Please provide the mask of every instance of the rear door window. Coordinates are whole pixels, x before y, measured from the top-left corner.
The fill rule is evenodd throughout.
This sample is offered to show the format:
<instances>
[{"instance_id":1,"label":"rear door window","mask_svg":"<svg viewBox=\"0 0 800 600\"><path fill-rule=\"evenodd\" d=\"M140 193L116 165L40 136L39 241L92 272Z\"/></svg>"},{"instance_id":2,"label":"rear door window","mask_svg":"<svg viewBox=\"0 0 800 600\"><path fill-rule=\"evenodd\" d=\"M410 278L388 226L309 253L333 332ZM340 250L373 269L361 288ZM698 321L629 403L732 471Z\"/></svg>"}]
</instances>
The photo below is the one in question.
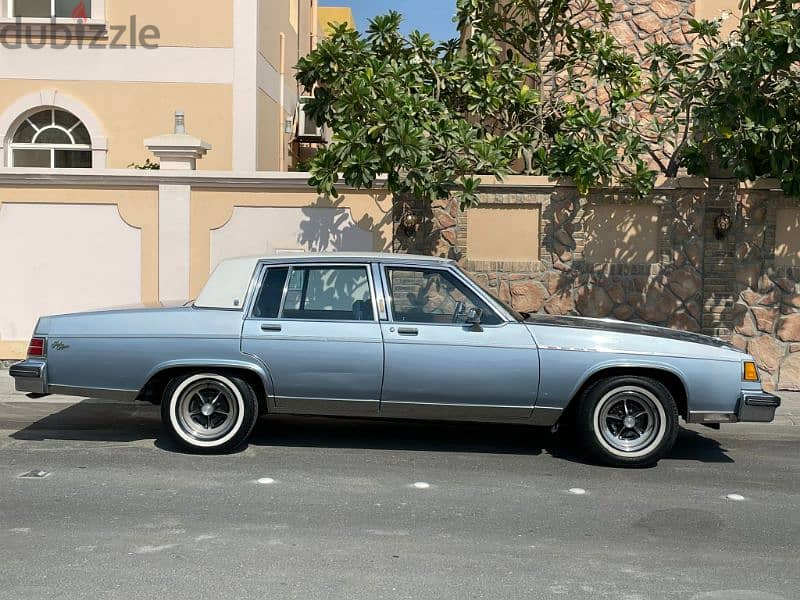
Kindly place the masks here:
<instances>
[{"instance_id":1,"label":"rear door window","mask_svg":"<svg viewBox=\"0 0 800 600\"><path fill-rule=\"evenodd\" d=\"M286 319L353 321L374 321L373 302L367 266L311 266L293 268L289 277L281 318Z\"/></svg>"}]
</instances>

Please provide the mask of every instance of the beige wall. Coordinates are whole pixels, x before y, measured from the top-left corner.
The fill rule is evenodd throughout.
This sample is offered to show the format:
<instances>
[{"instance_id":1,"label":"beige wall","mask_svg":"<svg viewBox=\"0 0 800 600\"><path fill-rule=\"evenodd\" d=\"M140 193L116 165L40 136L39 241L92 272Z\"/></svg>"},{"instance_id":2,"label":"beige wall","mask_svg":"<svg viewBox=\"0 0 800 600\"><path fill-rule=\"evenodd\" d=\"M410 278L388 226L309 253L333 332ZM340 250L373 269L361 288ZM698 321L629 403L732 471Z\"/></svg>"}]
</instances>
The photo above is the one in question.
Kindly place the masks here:
<instances>
[{"instance_id":1,"label":"beige wall","mask_svg":"<svg viewBox=\"0 0 800 600\"><path fill-rule=\"evenodd\" d=\"M722 27L722 34L727 37L737 26L741 13L738 5L740 0L695 0L695 15L697 19L704 19L711 20L720 17L723 13L732 15L724 21Z\"/></svg>"},{"instance_id":2,"label":"beige wall","mask_svg":"<svg viewBox=\"0 0 800 600\"><path fill-rule=\"evenodd\" d=\"M142 163L148 157L153 158L144 147L143 139L173 131L173 112L178 109L185 111L189 133L209 141L214 149L199 163L198 168L212 170L227 170L231 168L232 145L232 87L228 85L200 84L136 83L80 81L3 80L0 84L0 113L23 96L45 89L54 89L79 101L94 113L104 128L108 141L108 168L125 168L131 163ZM6 132L0 132L0 136L5 136Z\"/></svg>"},{"instance_id":3,"label":"beige wall","mask_svg":"<svg viewBox=\"0 0 800 600\"><path fill-rule=\"evenodd\" d=\"M584 229L586 233L584 256L588 262L648 263L656 261L659 245L659 207L651 205L626 206L622 205L593 205L585 209Z\"/></svg>"},{"instance_id":4,"label":"beige wall","mask_svg":"<svg viewBox=\"0 0 800 600\"><path fill-rule=\"evenodd\" d=\"M518 207L495 206L468 210L467 223L467 255L471 261L539 261L540 235L540 206Z\"/></svg>"},{"instance_id":5,"label":"beige wall","mask_svg":"<svg viewBox=\"0 0 800 600\"><path fill-rule=\"evenodd\" d=\"M279 39L282 32L286 38L286 60L287 70L293 68L299 58L309 52L312 42L312 37L316 31L316 25L313 20L316 15L316 8L312 8L312 4L312 0L261 0L262 4L259 13L259 29L258 50L275 69L280 72L280 48ZM317 0L313 0L315 7Z\"/></svg>"},{"instance_id":6,"label":"beige wall","mask_svg":"<svg viewBox=\"0 0 800 600\"><path fill-rule=\"evenodd\" d=\"M279 104L259 89L258 95L257 116L257 127L258 131L257 144L258 159L257 166L258 170L264 171L273 170L285 170L288 159L288 149L283 132L283 120L291 115L281 110ZM281 153L284 157L281 162Z\"/></svg>"},{"instance_id":7,"label":"beige wall","mask_svg":"<svg viewBox=\"0 0 800 600\"><path fill-rule=\"evenodd\" d=\"M796 208L782 208L777 210L776 219L775 252L775 262L776 266L796 267L800 265L800 209Z\"/></svg>"},{"instance_id":8,"label":"beige wall","mask_svg":"<svg viewBox=\"0 0 800 600\"><path fill-rule=\"evenodd\" d=\"M259 23L257 44L259 57L259 78L256 105L257 119L257 169L287 170L293 167L288 150L289 135L283 133L285 121L294 117L300 88L294 78L294 68L300 57L308 53L314 43L316 28L316 0L272 0L261 2L258 14Z\"/></svg>"},{"instance_id":9,"label":"beige wall","mask_svg":"<svg viewBox=\"0 0 800 600\"><path fill-rule=\"evenodd\" d=\"M107 0L106 10L110 24L129 25L130 15L136 15L138 28L150 25L158 27L161 36L158 45L168 47L233 47L233 4L231 0L215 1L179 0L137 0Z\"/></svg>"},{"instance_id":10,"label":"beige wall","mask_svg":"<svg viewBox=\"0 0 800 600\"><path fill-rule=\"evenodd\" d=\"M286 64L293 66L297 63L298 55L297 50L298 34L290 18L290 3L294 0L282 1L266 4L262 3L262 7L259 13L259 24L258 51L272 66L276 71L281 72L280 35L284 34L286 41Z\"/></svg>"}]
</instances>

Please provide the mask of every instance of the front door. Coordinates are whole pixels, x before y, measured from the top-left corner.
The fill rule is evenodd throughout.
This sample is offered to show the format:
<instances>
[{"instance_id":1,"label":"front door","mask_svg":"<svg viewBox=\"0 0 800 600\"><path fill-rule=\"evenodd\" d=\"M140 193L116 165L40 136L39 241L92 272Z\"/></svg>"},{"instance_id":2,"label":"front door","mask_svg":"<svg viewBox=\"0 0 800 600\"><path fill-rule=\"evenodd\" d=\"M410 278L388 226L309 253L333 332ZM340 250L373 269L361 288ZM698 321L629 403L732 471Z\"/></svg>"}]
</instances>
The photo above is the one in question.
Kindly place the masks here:
<instances>
[{"instance_id":1,"label":"front door","mask_svg":"<svg viewBox=\"0 0 800 600\"><path fill-rule=\"evenodd\" d=\"M383 348L381 330L376 315L369 265L348 264L338 265L322 265L271 266L264 269L251 311L243 326L242 351L260 357L269 370L273 386L272 410L278 412L312 414L374 415L378 413L383 366Z\"/></svg>"},{"instance_id":2,"label":"front door","mask_svg":"<svg viewBox=\"0 0 800 600\"><path fill-rule=\"evenodd\" d=\"M446 268L428 268L385 266L384 279L390 302L390 321L382 323L385 348L385 369L381 403L381 415L416 418L469 419L504 421L529 418L536 400L539 376L538 354L531 335L524 324L505 320L454 272ZM465 317L472 308L481 309L483 316L480 326L465 324Z\"/></svg>"}]
</instances>

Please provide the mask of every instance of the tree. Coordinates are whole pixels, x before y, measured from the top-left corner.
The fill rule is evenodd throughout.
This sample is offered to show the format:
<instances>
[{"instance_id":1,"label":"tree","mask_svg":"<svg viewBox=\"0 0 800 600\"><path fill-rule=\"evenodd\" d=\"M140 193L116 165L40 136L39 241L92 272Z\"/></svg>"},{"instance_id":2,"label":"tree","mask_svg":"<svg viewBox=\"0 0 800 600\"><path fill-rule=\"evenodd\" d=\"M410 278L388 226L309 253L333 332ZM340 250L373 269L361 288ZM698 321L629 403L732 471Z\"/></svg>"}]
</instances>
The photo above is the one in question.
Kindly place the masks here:
<instances>
[{"instance_id":1,"label":"tree","mask_svg":"<svg viewBox=\"0 0 800 600\"><path fill-rule=\"evenodd\" d=\"M704 99L697 113L697 150L710 149L723 168L731 169L739 180L754 180L761 177L776 177L787 195L800 197L800 11L790 0L743 0L743 16L739 27L729 40L703 52ZM691 169L699 174L707 172L708 164L699 160Z\"/></svg>"},{"instance_id":2,"label":"tree","mask_svg":"<svg viewBox=\"0 0 800 600\"><path fill-rule=\"evenodd\" d=\"M343 25L335 26L332 35L299 62L297 78L306 89L314 91L314 98L306 104L306 110L319 124L330 127L334 133L333 141L310 161L311 183L319 192L335 196L340 172L346 184L359 188L371 187L378 175L387 174L389 191L395 194L410 193L421 199L432 200L449 196L451 184L458 183L462 204L476 203L477 173L488 173L499 177L506 173L514 154L513 144L508 137L488 135L478 120L468 118L453 104L452 89L467 77L475 76L466 72L457 41L436 45L428 35L414 32L406 39L399 32L401 17L396 11L373 19L364 37Z\"/></svg>"},{"instance_id":3,"label":"tree","mask_svg":"<svg viewBox=\"0 0 800 600\"><path fill-rule=\"evenodd\" d=\"M335 195L340 173L347 185L369 188L379 174L387 173L389 190L431 200L455 193L464 205L477 204L478 173L502 177L522 155L529 172L556 177L571 177L584 193L591 187L620 180L640 194L650 190L654 176L642 157L646 152L639 137L614 123L614 115L597 107L596 87L588 84L602 78L619 104L633 100L640 91L639 67L606 30L583 27L578 22L588 14L607 24L611 8L605 0L513 0L502 4L487 0L458 0L461 30L471 32L464 40L435 45L429 36L415 32L404 38L399 31L401 16L395 12L373 19L364 37L342 25L297 65L297 80L315 95L305 108L319 123L330 127L334 133L333 141L310 161L311 182L320 193Z\"/></svg>"},{"instance_id":4,"label":"tree","mask_svg":"<svg viewBox=\"0 0 800 600\"><path fill-rule=\"evenodd\" d=\"M431 200L455 193L464 205L477 204L478 173L501 177L523 162L523 172L559 178L570 177L582 194L595 186L621 185L638 197L650 193L658 173L674 178L682 168L693 174L707 175L709 154L741 179L776 176L789 195L800 195L800 13L789 0L744 0L742 26L728 41L720 41L720 21L690 21L697 51L655 37L640 57L622 46L608 30L612 6L605 0L458 0L457 18L463 39L440 44L415 31L406 38L399 33L400 14L393 12L373 20L364 36L341 26L298 64L298 81L315 95L305 110L334 131L333 141L310 162L311 183L322 193L335 195L340 173L347 185L369 188L379 174L387 174L389 192Z\"/></svg>"}]
</instances>

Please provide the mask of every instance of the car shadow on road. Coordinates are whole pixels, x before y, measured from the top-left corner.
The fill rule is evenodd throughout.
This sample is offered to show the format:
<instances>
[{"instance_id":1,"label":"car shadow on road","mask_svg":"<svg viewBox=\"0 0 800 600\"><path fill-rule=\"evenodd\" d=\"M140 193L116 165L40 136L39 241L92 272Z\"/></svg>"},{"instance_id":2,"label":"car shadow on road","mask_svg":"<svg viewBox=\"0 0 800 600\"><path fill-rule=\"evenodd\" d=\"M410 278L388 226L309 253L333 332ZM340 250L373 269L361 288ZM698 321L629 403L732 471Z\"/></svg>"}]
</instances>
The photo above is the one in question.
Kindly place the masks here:
<instances>
[{"instance_id":1,"label":"car shadow on road","mask_svg":"<svg viewBox=\"0 0 800 600\"><path fill-rule=\"evenodd\" d=\"M562 430L554 434L547 428L520 425L352 419L279 415L259 419L249 442L251 447L346 448L363 449L531 455L548 454L556 458L578 463L586 463L585 454L570 430ZM27 405L25 415L28 423L10 436L16 440L39 441L54 440L124 442L155 440L155 446L162 450L176 452L180 450L161 428L159 408L145 403L127 404L102 404L89 399L54 412L52 404ZM682 427L675 447L667 460L688 460L707 463L729 463L733 462L720 442L707 435ZM27 421L18 417L10 419L12 423L19 420L21 425Z\"/></svg>"}]
</instances>

